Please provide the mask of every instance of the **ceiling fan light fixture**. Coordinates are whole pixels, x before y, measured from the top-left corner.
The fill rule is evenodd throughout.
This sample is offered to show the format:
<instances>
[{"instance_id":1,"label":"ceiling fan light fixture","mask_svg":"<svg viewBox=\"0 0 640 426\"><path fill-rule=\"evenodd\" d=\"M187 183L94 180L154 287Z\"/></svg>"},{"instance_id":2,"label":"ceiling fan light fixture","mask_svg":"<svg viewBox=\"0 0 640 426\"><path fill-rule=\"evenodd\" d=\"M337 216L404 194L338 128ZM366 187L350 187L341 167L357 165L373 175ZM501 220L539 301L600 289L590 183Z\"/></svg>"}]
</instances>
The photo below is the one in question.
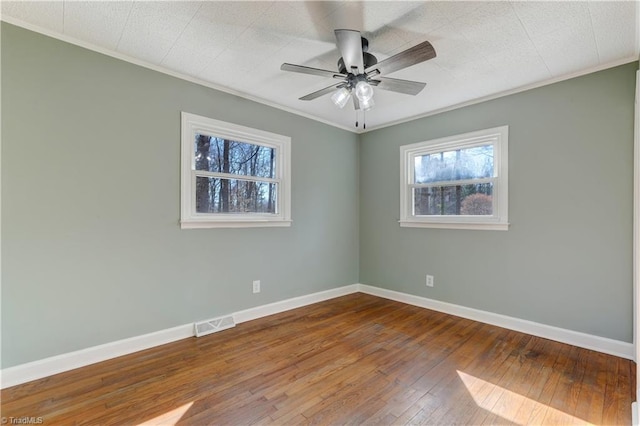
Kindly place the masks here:
<instances>
[{"instance_id":1,"label":"ceiling fan light fixture","mask_svg":"<svg viewBox=\"0 0 640 426\"><path fill-rule=\"evenodd\" d=\"M336 38L336 45L341 56L338 61L338 72L287 63L281 65L280 70L320 76L333 79L333 84L299 98L302 101L309 101L329 94L333 103L340 108L344 107L349 100L353 100L353 107L356 113L356 127L358 127L358 121L359 111L363 111L362 118L366 117L364 112L374 107L374 85L377 89L412 95L416 95L425 87L426 83L392 78L380 75L392 73L436 57L436 53L431 43L425 41L378 62L377 58L368 52L368 40L362 36L360 31L349 29L335 29L334 33ZM335 79L342 80L336 84ZM363 129L366 128L363 122Z\"/></svg>"},{"instance_id":2,"label":"ceiling fan light fixture","mask_svg":"<svg viewBox=\"0 0 640 426\"><path fill-rule=\"evenodd\" d=\"M372 100L373 96L373 89L371 85L365 81L359 81L355 87L355 94L358 99L361 103L367 103Z\"/></svg>"},{"instance_id":3,"label":"ceiling fan light fixture","mask_svg":"<svg viewBox=\"0 0 640 426\"><path fill-rule=\"evenodd\" d=\"M339 107L340 108L344 108L344 107L350 99L351 93L346 87L342 87L332 94L331 99L335 105Z\"/></svg>"},{"instance_id":4,"label":"ceiling fan light fixture","mask_svg":"<svg viewBox=\"0 0 640 426\"><path fill-rule=\"evenodd\" d=\"M370 110L375 104L373 97L371 97L371 98L365 101L361 101L360 105L363 110L366 111Z\"/></svg>"}]
</instances>

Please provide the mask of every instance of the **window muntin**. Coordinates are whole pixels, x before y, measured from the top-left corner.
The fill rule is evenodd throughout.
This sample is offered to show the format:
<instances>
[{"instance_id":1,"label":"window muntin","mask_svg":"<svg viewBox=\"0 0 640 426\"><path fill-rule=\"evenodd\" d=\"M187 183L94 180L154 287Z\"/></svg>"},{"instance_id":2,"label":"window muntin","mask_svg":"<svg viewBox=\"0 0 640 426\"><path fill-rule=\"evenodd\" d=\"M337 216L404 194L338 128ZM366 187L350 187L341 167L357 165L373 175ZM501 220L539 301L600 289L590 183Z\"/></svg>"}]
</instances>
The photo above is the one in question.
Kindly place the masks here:
<instances>
[{"instance_id":1,"label":"window muntin","mask_svg":"<svg viewBox=\"0 0 640 426\"><path fill-rule=\"evenodd\" d=\"M401 226L476 229L507 229L508 185L507 167L508 155L508 126L490 129L401 147Z\"/></svg>"},{"instance_id":2,"label":"window muntin","mask_svg":"<svg viewBox=\"0 0 640 426\"><path fill-rule=\"evenodd\" d=\"M182 193L181 228L216 227L290 226L290 138L270 133L182 112Z\"/></svg>"}]
</instances>

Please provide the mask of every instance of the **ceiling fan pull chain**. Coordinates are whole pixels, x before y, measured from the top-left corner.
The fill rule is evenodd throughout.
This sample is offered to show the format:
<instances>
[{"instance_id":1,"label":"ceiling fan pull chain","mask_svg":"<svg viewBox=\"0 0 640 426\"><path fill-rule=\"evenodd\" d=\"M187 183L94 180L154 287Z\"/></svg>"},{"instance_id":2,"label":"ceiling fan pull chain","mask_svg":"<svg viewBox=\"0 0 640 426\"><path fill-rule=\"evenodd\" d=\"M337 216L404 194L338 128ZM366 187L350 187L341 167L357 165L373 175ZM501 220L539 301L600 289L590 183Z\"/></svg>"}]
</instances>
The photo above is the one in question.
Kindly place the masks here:
<instances>
[{"instance_id":1,"label":"ceiling fan pull chain","mask_svg":"<svg viewBox=\"0 0 640 426\"><path fill-rule=\"evenodd\" d=\"M358 110L354 111L356 112L356 118L355 127L357 128L359 123L358 122Z\"/></svg>"},{"instance_id":2,"label":"ceiling fan pull chain","mask_svg":"<svg viewBox=\"0 0 640 426\"><path fill-rule=\"evenodd\" d=\"M363 130L366 130L366 110L363 110Z\"/></svg>"}]
</instances>

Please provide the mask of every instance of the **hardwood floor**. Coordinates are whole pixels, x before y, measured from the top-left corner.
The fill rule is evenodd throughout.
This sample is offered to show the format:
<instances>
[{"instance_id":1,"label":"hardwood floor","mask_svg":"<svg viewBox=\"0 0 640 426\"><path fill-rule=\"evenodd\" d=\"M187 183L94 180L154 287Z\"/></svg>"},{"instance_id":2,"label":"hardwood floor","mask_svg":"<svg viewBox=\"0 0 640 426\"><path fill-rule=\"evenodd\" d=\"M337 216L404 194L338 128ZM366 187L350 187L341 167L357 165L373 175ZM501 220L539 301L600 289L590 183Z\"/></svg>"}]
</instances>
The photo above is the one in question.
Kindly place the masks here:
<instances>
[{"instance_id":1,"label":"hardwood floor","mask_svg":"<svg viewBox=\"0 0 640 426\"><path fill-rule=\"evenodd\" d=\"M635 364L631 361L428 310L358 293L238 325L234 328L204 337L187 339L3 390L1 394L3 418L42 417L43 424L230 424L514 424L631 424L631 403L634 398Z\"/></svg>"}]
</instances>

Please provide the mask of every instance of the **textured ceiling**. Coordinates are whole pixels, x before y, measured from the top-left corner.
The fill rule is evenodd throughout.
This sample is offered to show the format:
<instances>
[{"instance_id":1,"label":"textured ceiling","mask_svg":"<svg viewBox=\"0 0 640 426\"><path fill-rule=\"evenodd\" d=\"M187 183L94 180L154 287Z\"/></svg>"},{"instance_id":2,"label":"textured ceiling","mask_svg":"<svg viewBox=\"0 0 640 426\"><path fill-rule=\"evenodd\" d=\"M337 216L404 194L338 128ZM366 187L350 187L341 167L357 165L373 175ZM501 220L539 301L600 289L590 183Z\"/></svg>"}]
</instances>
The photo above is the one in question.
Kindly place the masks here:
<instances>
[{"instance_id":1,"label":"textured ceiling","mask_svg":"<svg viewBox=\"0 0 640 426\"><path fill-rule=\"evenodd\" d=\"M356 114L351 104L341 110L333 105L328 95L312 101L299 101L299 97L329 85L336 80L309 75L283 72L279 66L284 62L334 70L339 56L332 30L338 28L359 29L369 40L369 51L380 60L426 40L430 41L438 54L435 59L392 73L390 77L427 82L426 88L415 97L376 89L374 108L366 113L367 129L374 128L498 94L638 59L637 25L640 5L636 2L532 2L528 1L470 2L415 2L393 1L340 2L264 1L257 2L113 1L64 1L48 2L2 1L1 11L3 20L81 44L195 78L214 86L353 130Z\"/></svg>"}]
</instances>

